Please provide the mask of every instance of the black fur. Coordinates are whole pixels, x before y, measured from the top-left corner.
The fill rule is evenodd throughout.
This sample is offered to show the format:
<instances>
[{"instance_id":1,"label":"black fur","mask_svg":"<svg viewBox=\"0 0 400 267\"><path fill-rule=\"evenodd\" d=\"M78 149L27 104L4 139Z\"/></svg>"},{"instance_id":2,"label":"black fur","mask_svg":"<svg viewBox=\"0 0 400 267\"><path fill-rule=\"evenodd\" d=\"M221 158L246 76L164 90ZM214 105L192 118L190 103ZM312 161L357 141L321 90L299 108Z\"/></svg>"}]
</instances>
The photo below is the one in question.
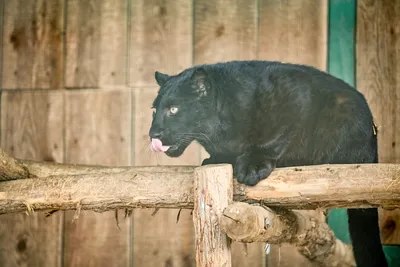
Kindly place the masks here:
<instances>
[{"instance_id":1,"label":"black fur","mask_svg":"<svg viewBox=\"0 0 400 267\"><path fill-rule=\"evenodd\" d=\"M180 156L191 142L195 140L201 144L211 156L203 164L229 163L233 165L235 177L243 184L252 185L269 176L275 167L324 164L369 163L377 163L377 138L371 112L363 95L341 80L311 67L306 66L263 61L235 61L225 63L197 66L186 70L175 76L170 76L156 72L156 80L161 87L153 105L156 110L150 131L150 137L158 138L171 147L165 154L172 157ZM376 209L348 210L351 235L358 267L383 267L387 265L379 238L378 222ZM178 112L174 115L168 111L171 106L178 107Z\"/></svg>"}]
</instances>

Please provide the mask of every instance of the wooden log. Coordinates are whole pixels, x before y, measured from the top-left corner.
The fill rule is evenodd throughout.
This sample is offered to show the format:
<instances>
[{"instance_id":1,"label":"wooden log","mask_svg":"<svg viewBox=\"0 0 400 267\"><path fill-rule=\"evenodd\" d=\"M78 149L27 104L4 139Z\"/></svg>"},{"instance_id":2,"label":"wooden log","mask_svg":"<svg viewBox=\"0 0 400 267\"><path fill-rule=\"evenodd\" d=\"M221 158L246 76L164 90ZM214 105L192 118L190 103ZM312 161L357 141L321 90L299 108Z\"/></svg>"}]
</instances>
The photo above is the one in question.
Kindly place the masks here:
<instances>
[{"instance_id":1,"label":"wooden log","mask_svg":"<svg viewBox=\"0 0 400 267\"><path fill-rule=\"evenodd\" d=\"M228 206L224 211L220 221L222 229L232 240L244 242L266 242L276 244L289 243L297 247L300 253L306 257L311 261L321 264L321 266L346 267L355 266L355 263L351 247L337 239L332 231L326 223L304 213L297 211L290 211L277 208L272 210L258 206L254 206L241 202L237 202Z\"/></svg>"},{"instance_id":2,"label":"wooden log","mask_svg":"<svg viewBox=\"0 0 400 267\"><path fill-rule=\"evenodd\" d=\"M132 169L132 167L115 167L99 166L75 164L63 164L44 162L39 162L24 160L18 162L24 167L29 170L29 174L33 177L42 178L52 176L62 176L69 175L73 176L86 175L97 175L106 174L111 175L116 173L120 173ZM134 171L154 172L173 173L177 172L186 173L193 173L195 166L180 166L144 166L134 167Z\"/></svg>"},{"instance_id":3,"label":"wooden log","mask_svg":"<svg viewBox=\"0 0 400 267\"><path fill-rule=\"evenodd\" d=\"M20 161L28 171L29 175L34 175L38 178L20 180L6 181L0 183L0 213L21 212L32 209L36 210L55 209L86 209L98 211L103 211L119 208L133 208L137 207L150 208L193 208L193 187L194 167L187 166L159 167L94 167L74 165L66 165ZM262 201L268 206L277 206L293 209L321 209L335 207L378 207L393 208L400 207L400 164L349 164L347 165L324 165L276 169L270 176L253 187L244 186L234 181L234 200L247 202Z\"/></svg>"},{"instance_id":4,"label":"wooden log","mask_svg":"<svg viewBox=\"0 0 400 267\"><path fill-rule=\"evenodd\" d=\"M206 166L195 169L194 188L194 208L193 217L196 240L196 266L218 267L220 266L231 267L231 256L230 241L225 233L222 231L220 223L223 211L232 201L233 193L233 170L231 165L222 164L217 166Z\"/></svg>"}]
</instances>

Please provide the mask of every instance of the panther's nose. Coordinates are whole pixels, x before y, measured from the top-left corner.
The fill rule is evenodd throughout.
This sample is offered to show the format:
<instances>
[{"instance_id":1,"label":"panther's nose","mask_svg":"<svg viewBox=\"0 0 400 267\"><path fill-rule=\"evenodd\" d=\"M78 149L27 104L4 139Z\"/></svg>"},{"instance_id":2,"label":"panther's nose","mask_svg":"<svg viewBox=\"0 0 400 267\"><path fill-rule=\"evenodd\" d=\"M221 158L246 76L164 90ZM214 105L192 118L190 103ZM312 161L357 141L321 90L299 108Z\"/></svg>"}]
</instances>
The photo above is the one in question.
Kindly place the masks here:
<instances>
[{"instance_id":1,"label":"panther's nose","mask_svg":"<svg viewBox=\"0 0 400 267\"><path fill-rule=\"evenodd\" d=\"M160 139L163 135L163 130L157 130L151 129L149 134L151 138L158 139Z\"/></svg>"}]
</instances>

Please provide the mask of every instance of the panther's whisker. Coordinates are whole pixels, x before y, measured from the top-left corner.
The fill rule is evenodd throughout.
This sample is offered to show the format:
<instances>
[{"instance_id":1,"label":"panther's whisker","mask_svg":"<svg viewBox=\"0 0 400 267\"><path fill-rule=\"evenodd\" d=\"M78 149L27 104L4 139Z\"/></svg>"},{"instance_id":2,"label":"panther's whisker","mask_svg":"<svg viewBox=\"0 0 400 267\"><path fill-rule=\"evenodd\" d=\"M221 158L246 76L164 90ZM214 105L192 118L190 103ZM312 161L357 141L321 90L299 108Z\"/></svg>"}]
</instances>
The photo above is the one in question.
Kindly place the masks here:
<instances>
[{"instance_id":1,"label":"panther's whisker","mask_svg":"<svg viewBox=\"0 0 400 267\"><path fill-rule=\"evenodd\" d=\"M216 146L207 135L201 132L197 132L199 133L181 133L181 135L186 135L198 137L198 138L203 140L213 146L216 151L219 151ZM202 138L203 137L205 138Z\"/></svg>"},{"instance_id":2,"label":"panther's whisker","mask_svg":"<svg viewBox=\"0 0 400 267\"><path fill-rule=\"evenodd\" d=\"M155 154L156 160L156 164L157 166L160 165L160 160L159 153L153 153L151 154Z\"/></svg>"},{"instance_id":3,"label":"panther's whisker","mask_svg":"<svg viewBox=\"0 0 400 267\"><path fill-rule=\"evenodd\" d=\"M142 148L141 148L139 153L142 153L146 151L150 151L149 147L150 149L150 144L152 143L149 142L144 144L143 144Z\"/></svg>"}]
</instances>

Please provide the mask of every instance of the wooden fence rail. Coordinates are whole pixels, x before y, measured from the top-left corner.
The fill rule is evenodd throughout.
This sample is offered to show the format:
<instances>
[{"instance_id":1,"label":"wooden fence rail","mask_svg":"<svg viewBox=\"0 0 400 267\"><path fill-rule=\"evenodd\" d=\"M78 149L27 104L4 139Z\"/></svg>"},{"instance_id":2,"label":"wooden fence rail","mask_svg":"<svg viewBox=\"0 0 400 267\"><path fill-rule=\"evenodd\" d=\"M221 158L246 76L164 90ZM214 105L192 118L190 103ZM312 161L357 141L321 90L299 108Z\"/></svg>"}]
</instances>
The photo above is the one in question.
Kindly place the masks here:
<instances>
[{"instance_id":1,"label":"wooden fence rail","mask_svg":"<svg viewBox=\"0 0 400 267\"><path fill-rule=\"evenodd\" d=\"M276 243L287 242L296 245L304 256L325 266L355 266L350 247L337 240L325 222L319 222L311 216L286 209L323 209L333 207L381 207L393 208L400 207L400 164L369 164L325 165L276 169L269 178L252 187L233 182L232 166L227 164L213 165L198 167L183 166L133 167L115 167L72 165L25 161L12 158L0 150L0 214L15 212L32 212L36 210L49 210L86 209L100 211L123 208L194 208L194 219L196 238L196 258L198 266L230 266L230 241L226 234L234 240L245 242L267 242ZM243 203L258 203L274 209L266 209ZM275 228L268 229L272 221ZM281 208L287 211L283 214ZM316 242L322 246L315 246Z\"/></svg>"},{"instance_id":2,"label":"wooden fence rail","mask_svg":"<svg viewBox=\"0 0 400 267\"><path fill-rule=\"evenodd\" d=\"M17 160L10 157L0 151L0 169L2 182L0 182L0 213L23 212L30 210L58 209L62 210L75 209L84 209L100 211L122 208L193 208L193 182L194 172L197 167L183 166L135 167L106 167L45 163ZM320 209L336 207L376 207L393 208L400 207L400 164L351 164L347 165L325 165L276 169L269 178L260 182L255 186L249 187L234 182L233 200L252 203L262 201L266 205L272 207L276 206L292 209Z\"/></svg>"}]
</instances>

